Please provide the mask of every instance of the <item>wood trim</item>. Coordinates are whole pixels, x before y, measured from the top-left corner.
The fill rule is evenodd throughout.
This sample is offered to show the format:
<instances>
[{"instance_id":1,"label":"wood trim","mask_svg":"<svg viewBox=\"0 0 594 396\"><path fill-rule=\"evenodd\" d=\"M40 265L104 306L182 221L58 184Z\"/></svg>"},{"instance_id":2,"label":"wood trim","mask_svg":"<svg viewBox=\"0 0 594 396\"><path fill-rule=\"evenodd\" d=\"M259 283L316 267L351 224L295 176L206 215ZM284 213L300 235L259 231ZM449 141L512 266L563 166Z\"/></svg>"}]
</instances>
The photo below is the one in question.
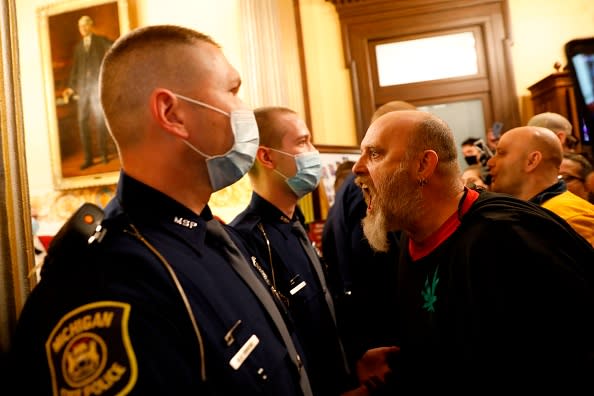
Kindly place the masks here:
<instances>
[{"instance_id":1,"label":"wood trim","mask_svg":"<svg viewBox=\"0 0 594 396\"><path fill-rule=\"evenodd\" d=\"M0 346L0 352L7 351L18 316L30 291L37 280L28 278L29 271L34 267L34 249L25 158L25 136L22 115L21 89L19 80L18 41L16 26L15 0L0 0L0 50L2 61L0 65L0 129L2 133L0 137L0 158L3 176L0 186L0 227L3 231L0 235L0 270L3 275L0 278Z\"/></svg>"},{"instance_id":2,"label":"wood trim","mask_svg":"<svg viewBox=\"0 0 594 396\"><path fill-rule=\"evenodd\" d=\"M472 6L494 3L499 3L503 0L325 0L333 3L340 17L364 17L375 14L385 14L393 11L397 11L401 13L419 14L417 13L431 13L436 11L448 9L452 10L457 8L474 7Z\"/></svg>"},{"instance_id":3,"label":"wood trim","mask_svg":"<svg viewBox=\"0 0 594 396\"><path fill-rule=\"evenodd\" d=\"M303 39L303 34L299 0L293 0L293 3L296 29L300 68L301 72L301 77L303 97L304 117L306 124L310 130L313 138L312 122L310 104L308 84L305 57L305 53Z\"/></svg>"},{"instance_id":4,"label":"wood trim","mask_svg":"<svg viewBox=\"0 0 594 396\"><path fill-rule=\"evenodd\" d=\"M489 93L489 83L487 78L478 78L476 79L467 79L454 82L449 82L445 81L441 82L411 84L389 87L376 92L375 97L375 103L379 106L396 98L409 102L416 103L420 101L425 101L433 99L438 100L452 96L468 95L478 93Z\"/></svg>"},{"instance_id":5,"label":"wood trim","mask_svg":"<svg viewBox=\"0 0 594 396\"><path fill-rule=\"evenodd\" d=\"M390 100L405 100L414 104L446 101L450 97L485 95L490 99L482 105L491 106L485 113L485 126L496 120L504 122L506 129L520 125L519 106L515 91L510 47L511 41L509 34L509 8L507 0L360 0L356 1L332 1L338 11L343 37L345 64L351 69L357 138L361 140L376 108ZM445 79L429 82L379 87L374 49L376 44L451 33L472 30L476 37L479 71L476 75L452 79Z\"/></svg>"}]
</instances>

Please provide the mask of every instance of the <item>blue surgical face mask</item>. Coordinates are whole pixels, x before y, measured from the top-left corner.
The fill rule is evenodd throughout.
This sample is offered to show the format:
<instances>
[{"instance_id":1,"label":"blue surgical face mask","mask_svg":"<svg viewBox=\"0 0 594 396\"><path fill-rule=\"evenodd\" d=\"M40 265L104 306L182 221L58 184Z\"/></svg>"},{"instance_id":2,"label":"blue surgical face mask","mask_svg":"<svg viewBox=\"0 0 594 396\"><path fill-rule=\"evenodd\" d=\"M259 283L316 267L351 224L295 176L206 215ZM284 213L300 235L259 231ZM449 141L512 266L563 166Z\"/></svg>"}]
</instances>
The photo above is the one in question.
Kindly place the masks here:
<instances>
[{"instance_id":1,"label":"blue surgical face mask","mask_svg":"<svg viewBox=\"0 0 594 396\"><path fill-rule=\"evenodd\" d=\"M295 155L276 149L270 148L271 150L293 157L295 160L297 171L293 177L287 177L275 168L274 171L283 177L288 185L295 194L300 198L314 190L317 186L320 180L321 174L321 161L319 153L317 150L302 153Z\"/></svg>"},{"instance_id":2,"label":"blue surgical face mask","mask_svg":"<svg viewBox=\"0 0 594 396\"><path fill-rule=\"evenodd\" d=\"M205 158L211 186L214 192L220 190L234 183L243 177L251 167L253 165L259 144L259 134L257 125L254 114L252 110L233 110L230 114L218 108L196 100L175 93L175 96L185 101L205 107L223 114L230 117L231 126L234 136L234 144L228 152L218 155L208 155L202 152L186 140L183 140L185 144Z\"/></svg>"}]
</instances>

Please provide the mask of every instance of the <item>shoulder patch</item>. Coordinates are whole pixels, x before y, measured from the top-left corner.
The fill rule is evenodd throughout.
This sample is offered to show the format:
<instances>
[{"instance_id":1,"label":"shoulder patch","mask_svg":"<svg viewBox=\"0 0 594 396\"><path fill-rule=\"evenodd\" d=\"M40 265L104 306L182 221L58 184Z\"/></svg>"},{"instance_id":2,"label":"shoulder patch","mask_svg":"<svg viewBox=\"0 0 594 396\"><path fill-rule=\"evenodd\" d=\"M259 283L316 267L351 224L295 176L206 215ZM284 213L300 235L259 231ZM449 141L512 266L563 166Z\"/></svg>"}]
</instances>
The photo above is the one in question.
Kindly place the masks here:
<instances>
[{"instance_id":1,"label":"shoulder patch","mask_svg":"<svg viewBox=\"0 0 594 396\"><path fill-rule=\"evenodd\" d=\"M125 395L133 388L137 378L137 369L136 358L130 340L128 330L128 322L131 308L129 304L111 301L100 301L79 307L64 315L52 331L45 345L52 383L54 396Z\"/></svg>"}]
</instances>

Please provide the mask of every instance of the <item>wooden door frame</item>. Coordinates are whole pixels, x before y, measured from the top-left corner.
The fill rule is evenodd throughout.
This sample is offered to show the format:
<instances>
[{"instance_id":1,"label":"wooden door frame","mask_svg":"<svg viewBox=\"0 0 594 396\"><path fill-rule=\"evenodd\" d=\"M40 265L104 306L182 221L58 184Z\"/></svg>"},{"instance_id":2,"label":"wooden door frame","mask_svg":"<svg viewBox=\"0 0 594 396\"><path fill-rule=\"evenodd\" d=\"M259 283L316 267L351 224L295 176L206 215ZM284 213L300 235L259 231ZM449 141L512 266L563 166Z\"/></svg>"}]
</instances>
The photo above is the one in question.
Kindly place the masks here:
<instances>
[{"instance_id":1,"label":"wooden door frame","mask_svg":"<svg viewBox=\"0 0 594 396\"><path fill-rule=\"evenodd\" d=\"M357 137L360 142L375 109L389 100L406 100L418 105L445 101L452 96L487 93L491 97L490 108L485 111L485 125L490 125L494 120L502 121L507 129L520 125L519 109L514 80L510 46L511 41L508 0L360 0L356 2L341 0L327 0L334 4L339 15L343 41L345 62L351 73ZM373 58L370 49L374 42L388 39L407 40L416 37L441 34L462 29L479 31L483 41L478 43L478 50L484 54L484 73L467 78L459 78L381 88L377 86Z\"/></svg>"}]
</instances>

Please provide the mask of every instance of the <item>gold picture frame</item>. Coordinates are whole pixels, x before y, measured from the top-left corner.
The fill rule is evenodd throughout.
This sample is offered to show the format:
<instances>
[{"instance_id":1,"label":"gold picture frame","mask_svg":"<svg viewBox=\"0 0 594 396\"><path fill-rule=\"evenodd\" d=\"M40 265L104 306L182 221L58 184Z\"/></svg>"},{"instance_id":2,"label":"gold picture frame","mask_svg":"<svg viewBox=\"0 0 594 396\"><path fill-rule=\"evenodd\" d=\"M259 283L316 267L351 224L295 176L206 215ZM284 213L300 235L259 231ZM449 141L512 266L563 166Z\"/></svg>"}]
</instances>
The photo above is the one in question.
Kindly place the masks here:
<instances>
[{"instance_id":1,"label":"gold picture frame","mask_svg":"<svg viewBox=\"0 0 594 396\"><path fill-rule=\"evenodd\" d=\"M120 166L115 146L105 127L102 112L98 106L98 87L95 81L98 71L98 65L104 53L111 43L130 29L127 0L65 0L55 2L38 8L37 13L42 55L42 63L48 124L52 173L55 189L61 190L113 184L117 182ZM90 22L93 35L89 43L83 43L83 27L78 26ZM94 65L91 72L79 73L81 61L86 56ZM80 75L95 76L85 83L81 83ZM84 87L90 87L94 90L88 96ZM85 123L85 113L90 122Z\"/></svg>"}]
</instances>

